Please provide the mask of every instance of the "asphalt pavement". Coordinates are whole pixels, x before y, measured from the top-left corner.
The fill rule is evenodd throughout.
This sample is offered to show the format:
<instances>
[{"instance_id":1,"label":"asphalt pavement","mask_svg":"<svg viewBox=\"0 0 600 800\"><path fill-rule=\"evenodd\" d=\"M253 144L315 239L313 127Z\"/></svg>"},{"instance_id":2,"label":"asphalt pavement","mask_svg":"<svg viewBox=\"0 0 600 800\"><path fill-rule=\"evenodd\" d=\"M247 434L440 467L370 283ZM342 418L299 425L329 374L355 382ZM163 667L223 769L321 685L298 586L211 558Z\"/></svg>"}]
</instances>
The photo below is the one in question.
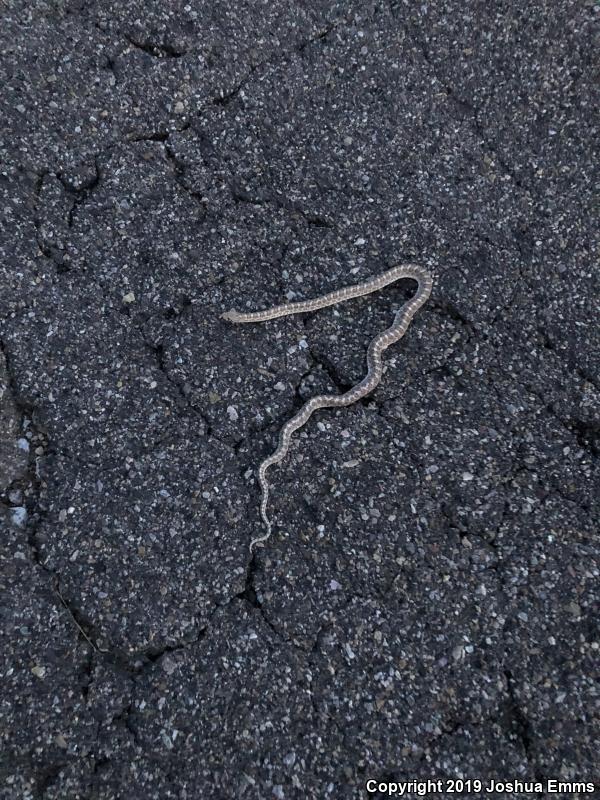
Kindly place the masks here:
<instances>
[{"instance_id":1,"label":"asphalt pavement","mask_svg":"<svg viewBox=\"0 0 600 800\"><path fill-rule=\"evenodd\" d=\"M1 800L340 799L379 797L405 781L441 780L426 796L452 796L447 780L537 783L537 796L592 797L578 782L599 783L600 278L598 236L598 7L593 1L273 2L7 0L0 11L0 618L0 796ZM248 542L262 534L256 469L276 445L279 429L309 397L325 391L343 392L363 378L367 345L415 288L407 281L342 305L257 325L237 326L220 318L231 307L246 311L320 295L369 278L405 260L422 264L434 273L434 292L401 341L386 352L383 381L371 396L348 408L320 412L297 434L286 461L270 471L273 537L251 555ZM492 797L475 783L463 785L463 796ZM503 796L522 796L516 783ZM403 797L423 796L416 784Z\"/></svg>"}]
</instances>

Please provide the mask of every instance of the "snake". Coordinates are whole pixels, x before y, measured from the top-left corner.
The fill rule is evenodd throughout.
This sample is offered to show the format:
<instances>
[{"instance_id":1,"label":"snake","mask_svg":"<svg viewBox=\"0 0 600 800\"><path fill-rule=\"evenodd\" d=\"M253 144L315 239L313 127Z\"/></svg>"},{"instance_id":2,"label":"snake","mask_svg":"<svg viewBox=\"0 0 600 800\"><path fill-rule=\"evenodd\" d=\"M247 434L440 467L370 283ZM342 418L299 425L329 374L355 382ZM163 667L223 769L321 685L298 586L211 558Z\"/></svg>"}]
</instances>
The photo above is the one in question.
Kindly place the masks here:
<instances>
[{"instance_id":1,"label":"snake","mask_svg":"<svg viewBox=\"0 0 600 800\"><path fill-rule=\"evenodd\" d=\"M270 486L267 477L267 470L272 466L279 463L286 457L293 433L304 426L316 410L326 408L338 408L351 405L372 392L380 383L383 371L382 355L392 345L403 337L416 313L429 298L433 284L433 276L427 269L412 263L405 263L396 266L362 283L347 286L313 299L284 304L263 310L245 313L233 309L222 314L221 318L232 323L260 323L290 315L312 312L348 300L373 293L401 279L410 279L417 282L417 292L396 313L392 325L373 338L367 349L367 373L361 381L344 393L319 395L308 400L295 415L286 422L280 431L278 443L275 451L260 463L258 474L261 496L260 513L267 532L252 540L249 547L251 554L255 546L264 544L271 536L272 524L267 512Z\"/></svg>"}]
</instances>

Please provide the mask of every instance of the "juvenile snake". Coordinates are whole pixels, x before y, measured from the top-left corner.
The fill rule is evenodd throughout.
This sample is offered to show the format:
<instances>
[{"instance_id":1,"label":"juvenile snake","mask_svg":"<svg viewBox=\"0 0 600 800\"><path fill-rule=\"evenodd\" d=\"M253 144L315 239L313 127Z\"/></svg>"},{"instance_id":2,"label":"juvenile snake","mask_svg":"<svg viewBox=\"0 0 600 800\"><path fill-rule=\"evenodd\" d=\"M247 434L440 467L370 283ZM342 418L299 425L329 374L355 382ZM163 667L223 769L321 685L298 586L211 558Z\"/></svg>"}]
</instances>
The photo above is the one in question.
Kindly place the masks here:
<instances>
[{"instance_id":1,"label":"juvenile snake","mask_svg":"<svg viewBox=\"0 0 600 800\"><path fill-rule=\"evenodd\" d=\"M269 467L282 461L287 454L292 434L307 423L312 414L318 409L329 407L343 407L354 403L374 390L380 382L383 370L382 354L388 347L402 338L416 312L429 298L433 283L432 275L424 268L414 264L401 264L361 284L345 287L315 299L291 303L260 311L247 313L231 310L221 315L223 319L237 323L248 323L261 322L289 315L313 311L349 299L372 293L402 278L410 278L418 283L417 293L397 311L392 325L374 338L370 343L367 352L367 374L359 383L341 395L321 395L313 397L281 428L277 449L260 464L258 475L262 494L260 512L267 531L263 536L253 539L250 544L250 552L255 545L264 543L270 536L272 525L267 514L269 487L266 474Z\"/></svg>"}]
</instances>

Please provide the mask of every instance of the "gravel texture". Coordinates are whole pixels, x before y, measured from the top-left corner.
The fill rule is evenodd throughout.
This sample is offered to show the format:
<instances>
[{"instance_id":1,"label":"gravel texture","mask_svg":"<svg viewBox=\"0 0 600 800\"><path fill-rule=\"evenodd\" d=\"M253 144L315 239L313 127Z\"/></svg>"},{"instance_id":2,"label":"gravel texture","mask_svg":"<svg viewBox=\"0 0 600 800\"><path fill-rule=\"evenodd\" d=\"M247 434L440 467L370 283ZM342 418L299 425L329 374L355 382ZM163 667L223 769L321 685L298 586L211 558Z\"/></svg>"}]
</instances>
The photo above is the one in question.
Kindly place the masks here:
<instances>
[{"instance_id":1,"label":"gravel texture","mask_svg":"<svg viewBox=\"0 0 600 800\"><path fill-rule=\"evenodd\" d=\"M0 189L4 224L0 239L0 799L38 800L366 798L366 780L462 779L598 781L599 703L600 352L598 238L598 7L592 2L293 2L6 0L0 13ZM255 468L274 447L280 427L308 397L325 390L343 391L362 378L367 344L411 290L408 283L319 313L239 327L219 319L225 309L251 310L321 294L379 273L403 259L427 265L435 274L434 292L401 342L387 353L385 378L372 396L350 408L320 413L296 437L287 460L271 473L274 535L251 557L247 545L261 531Z\"/></svg>"}]
</instances>

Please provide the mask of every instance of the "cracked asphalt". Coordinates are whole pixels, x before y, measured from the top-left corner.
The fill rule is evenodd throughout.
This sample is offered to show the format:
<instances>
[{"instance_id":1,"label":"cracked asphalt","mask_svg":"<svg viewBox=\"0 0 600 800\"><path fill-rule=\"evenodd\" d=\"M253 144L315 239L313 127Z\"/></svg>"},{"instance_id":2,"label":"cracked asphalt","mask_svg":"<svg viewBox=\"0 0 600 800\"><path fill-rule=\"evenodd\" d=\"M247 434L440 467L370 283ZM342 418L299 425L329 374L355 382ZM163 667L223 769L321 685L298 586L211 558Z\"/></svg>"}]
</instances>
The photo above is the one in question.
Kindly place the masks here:
<instances>
[{"instance_id":1,"label":"cracked asphalt","mask_svg":"<svg viewBox=\"0 0 600 800\"><path fill-rule=\"evenodd\" d=\"M599 668L600 360L598 237L598 6L591 2L319 2L6 0L0 12L0 187L3 224L0 236L0 768L2 800L253 798L365 798L367 780L440 779L599 781ZM319 413L296 437L287 460L271 473L273 538L251 558L247 544L261 532L256 471L288 417L316 392L345 390L362 378L367 345L411 290L409 283L321 312L250 326L232 326L219 318L231 306L245 311L318 295L376 274L405 259L429 266L435 276L434 293L401 342L386 353L387 372L374 394L348 409Z\"/></svg>"}]
</instances>

